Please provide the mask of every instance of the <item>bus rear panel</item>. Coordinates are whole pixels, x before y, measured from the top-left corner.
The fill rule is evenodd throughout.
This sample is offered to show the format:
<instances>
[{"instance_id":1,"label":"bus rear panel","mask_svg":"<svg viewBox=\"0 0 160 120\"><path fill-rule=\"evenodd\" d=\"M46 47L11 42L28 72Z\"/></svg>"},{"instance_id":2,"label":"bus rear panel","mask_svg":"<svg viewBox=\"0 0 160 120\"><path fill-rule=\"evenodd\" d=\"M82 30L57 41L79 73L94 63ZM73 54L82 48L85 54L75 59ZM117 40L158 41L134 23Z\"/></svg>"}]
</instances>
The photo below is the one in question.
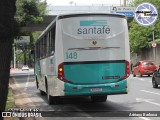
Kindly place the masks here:
<instances>
[{"instance_id":1,"label":"bus rear panel","mask_svg":"<svg viewBox=\"0 0 160 120\"><path fill-rule=\"evenodd\" d=\"M101 94L118 94L127 93L127 81L125 80L129 75L129 63L126 61L125 61L121 60L123 61L107 61L87 62L77 63L73 62L69 63L64 63L58 68L64 70L62 76L59 76L59 79L65 82L64 91L66 96L67 95L82 95Z\"/></svg>"},{"instance_id":2,"label":"bus rear panel","mask_svg":"<svg viewBox=\"0 0 160 120\"><path fill-rule=\"evenodd\" d=\"M60 32L57 36L57 46L56 50L58 51L57 58L58 56L57 62L56 60L58 71L58 80L64 84L63 91L65 96L88 95L93 95L124 94L128 92L127 82L130 73L129 68L129 58L130 60L128 33L127 22L124 16L118 15L95 14L93 15L80 15L60 16L57 21L58 21L57 25L58 29L56 29Z\"/></svg>"},{"instance_id":3,"label":"bus rear panel","mask_svg":"<svg viewBox=\"0 0 160 120\"><path fill-rule=\"evenodd\" d=\"M127 21L124 15L113 14L97 13L87 13L81 14L75 13L77 14L71 14L61 15L57 16L55 20L44 30L38 39L35 45L35 65L36 85L42 95L47 94L48 103L50 104L59 102L59 98L63 97L84 96L91 96L91 100L104 102L107 98L107 95L116 94L128 94L128 84L130 72L129 65L130 57L130 53Z\"/></svg>"}]
</instances>

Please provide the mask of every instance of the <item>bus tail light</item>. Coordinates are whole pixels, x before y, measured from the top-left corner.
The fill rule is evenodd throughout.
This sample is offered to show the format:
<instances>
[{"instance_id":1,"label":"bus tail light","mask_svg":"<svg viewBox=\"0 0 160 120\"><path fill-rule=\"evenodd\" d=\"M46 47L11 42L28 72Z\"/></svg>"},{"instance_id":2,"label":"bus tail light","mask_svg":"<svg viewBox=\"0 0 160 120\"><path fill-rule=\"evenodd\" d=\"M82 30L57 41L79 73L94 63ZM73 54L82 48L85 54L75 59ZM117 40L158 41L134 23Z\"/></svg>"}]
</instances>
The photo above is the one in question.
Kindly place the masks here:
<instances>
[{"instance_id":1,"label":"bus tail light","mask_svg":"<svg viewBox=\"0 0 160 120\"><path fill-rule=\"evenodd\" d=\"M65 82L71 82L69 80L65 79L64 72L64 63L60 63L62 64L59 64L58 69L58 79Z\"/></svg>"},{"instance_id":2,"label":"bus tail light","mask_svg":"<svg viewBox=\"0 0 160 120\"><path fill-rule=\"evenodd\" d=\"M130 74L130 65L128 61L125 61L125 75L119 79L122 80L128 78Z\"/></svg>"}]
</instances>

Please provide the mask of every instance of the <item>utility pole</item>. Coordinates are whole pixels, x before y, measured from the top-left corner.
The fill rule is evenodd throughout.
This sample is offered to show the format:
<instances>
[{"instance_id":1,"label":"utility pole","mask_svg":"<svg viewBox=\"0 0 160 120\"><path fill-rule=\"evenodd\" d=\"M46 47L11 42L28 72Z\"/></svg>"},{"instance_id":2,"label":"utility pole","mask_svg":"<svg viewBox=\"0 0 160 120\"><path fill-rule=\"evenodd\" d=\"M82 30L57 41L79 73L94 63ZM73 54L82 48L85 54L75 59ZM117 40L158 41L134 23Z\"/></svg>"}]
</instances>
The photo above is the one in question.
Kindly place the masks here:
<instances>
[{"instance_id":1,"label":"utility pole","mask_svg":"<svg viewBox=\"0 0 160 120\"><path fill-rule=\"evenodd\" d=\"M155 62L156 60L156 47L153 47L153 58ZM154 28L152 32L153 39L153 43L155 43L155 37Z\"/></svg>"},{"instance_id":2,"label":"utility pole","mask_svg":"<svg viewBox=\"0 0 160 120\"><path fill-rule=\"evenodd\" d=\"M124 7L126 7L126 0L124 0Z\"/></svg>"},{"instance_id":3,"label":"utility pole","mask_svg":"<svg viewBox=\"0 0 160 120\"><path fill-rule=\"evenodd\" d=\"M16 68L16 54L15 43L13 45L13 68Z\"/></svg>"}]
</instances>

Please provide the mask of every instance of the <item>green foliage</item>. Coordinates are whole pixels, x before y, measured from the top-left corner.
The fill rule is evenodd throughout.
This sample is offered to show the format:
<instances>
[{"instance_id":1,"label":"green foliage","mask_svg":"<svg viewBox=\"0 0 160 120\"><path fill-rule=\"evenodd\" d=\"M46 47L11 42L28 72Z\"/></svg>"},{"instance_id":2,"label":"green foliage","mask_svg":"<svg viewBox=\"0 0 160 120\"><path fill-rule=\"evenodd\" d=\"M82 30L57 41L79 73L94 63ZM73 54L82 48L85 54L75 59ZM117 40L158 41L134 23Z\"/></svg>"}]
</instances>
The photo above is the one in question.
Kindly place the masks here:
<instances>
[{"instance_id":1,"label":"green foliage","mask_svg":"<svg viewBox=\"0 0 160 120\"><path fill-rule=\"evenodd\" d=\"M160 42L160 24L159 17L156 22L155 21L154 25L146 27L147 26L143 26L139 25L133 18L132 22L129 23L129 34L131 50L132 53L137 53L139 52L144 48L152 47L151 46L153 39L153 31L154 29L155 37L155 41L158 43L160 43L159 40ZM135 0L132 4L132 6L136 6L135 7L144 2L149 2L153 4L157 9L158 11L159 16L160 14L160 1L158 0Z\"/></svg>"},{"instance_id":2,"label":"green foliage","mask_svg":"<svg viewBox=\"0 0 160 120\"><path fill-rule=\"evenodd\" d=\"M42 22L43 20L44 15L46 15L46 9L47 5L46 1L38 0L17 0L16 2L16 6L17 10L15 18L16 20L15 24L16 28L24 27L25 26L29 24L33 24ZM36 41L38 36L41 33L39 32L23 32L19 30L21 29L16 29L15 34L17 36L30 36L30 44L27 46L18 45L15 47L19 50L22 50L22 53L18 54L17 55L17 61L24 62L22 61L26 61L23 59L27 59L27 61L30 61L31 57L28 56L30 56L30 52L33 47L34 42ZM26 55L25 57L23 56Z\"/></svg>"},{"instance_id":3,"label":"green foliage","mask_svg":"<svg viewBox=\"0 0 160 120\"><path fill-rule=\"evenodd\" d=\"M17 22L22 26L24 26L29 23L37 23L42 22L43 18L44 14L45 16L46 10L45 12L46 8L46 4L47 6L46 2L40 2L40 0L17 0L16 5L17 8L16 17Z\"/></svg>"},{"instance_id":4,"label":"green foliage","mask_svg":"<svg viewBox=\"0 0 160 120\"><path fill-rule=\"evenodd\" d=\"M6 106L6 110L7 112L9 108L13 108L14 106L14 102L13 98L14 100L13 96L14 98L13 93L11 88L8 89L8 94Z\"/></svg>"},{"instance_id":5,"label":"green foliage","mask_svg":"<svg viewBox=\"0 0 160 120\"><path fill-rule=\"evenodd\" d=\"M40 31L34 31L36 32L32 32L32 38L35 40L37 40L41 33ZM35 42L35 41L34 40L34 42Z\"/></svg>"}]
</instances>

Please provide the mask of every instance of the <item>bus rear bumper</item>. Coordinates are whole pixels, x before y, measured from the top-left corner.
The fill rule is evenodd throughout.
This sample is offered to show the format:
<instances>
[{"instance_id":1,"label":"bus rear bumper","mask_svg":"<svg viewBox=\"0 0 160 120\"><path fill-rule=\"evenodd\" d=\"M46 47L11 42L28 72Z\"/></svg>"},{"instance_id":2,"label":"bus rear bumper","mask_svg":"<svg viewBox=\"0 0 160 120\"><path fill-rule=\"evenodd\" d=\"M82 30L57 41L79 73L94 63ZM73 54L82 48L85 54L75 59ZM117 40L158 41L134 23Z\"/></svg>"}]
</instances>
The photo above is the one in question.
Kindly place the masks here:
<instances>
[{"instance_id":1,"label":"bus rear bumper","mask_svg":"<svg viewBox=\"0 0 160 120\"><path fill-rule=\"evenodd\" d=\"M127 83L127 79L114 83L98 84L82 85L78 85L69 83L65 83L64 92L64 96L80 96L83 95L81 96L85 95L83 96L89 95L87 96L92 95L99 95L103 94L107 95L118 94L127 94L128 92Z\"/></svg>"}]
</instances>

